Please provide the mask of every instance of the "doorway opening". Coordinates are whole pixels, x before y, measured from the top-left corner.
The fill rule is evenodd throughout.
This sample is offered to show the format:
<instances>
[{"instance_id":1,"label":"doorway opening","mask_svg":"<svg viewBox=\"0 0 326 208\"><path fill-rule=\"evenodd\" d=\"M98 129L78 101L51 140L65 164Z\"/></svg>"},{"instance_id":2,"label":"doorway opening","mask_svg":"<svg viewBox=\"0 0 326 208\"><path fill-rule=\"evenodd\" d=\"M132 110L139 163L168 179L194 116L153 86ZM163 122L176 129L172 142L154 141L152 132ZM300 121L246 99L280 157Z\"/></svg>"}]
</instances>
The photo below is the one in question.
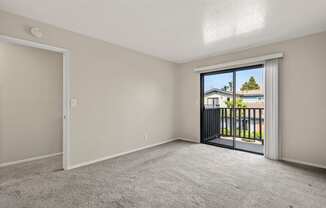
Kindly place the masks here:
<instances>
[{"instance_id":1,"label":"doorway opening","mask_svg":"<svg viewBox=\"0 0 326 208\"><path fill-rule=\"evenodd\" d=\"M70 169L70 116L70 63L70 51L66 49L35 42L30 41L11 37L3 35L0 35L0 42L4 43L37 50L38 49L44 50L48 53L58 53L61 58L61 67L59 67L61 71L60 86L61 90L60 94L60 103L58 103L57 108L60 105L61 110L57 115L56 119L59 120L61 127L58 128L60 132L61 142L61 152L51 154L34 155L30 156L28 155L24 155L24 159L15 159L15 161L11 161L0 164L0 167L2 167L45 158L49 157L53 155L62 155L62 166L64 170ZM38 113L43 108L39 108L35 107L33 111ZM53 81L50 76L43 79ZM49 93L42 94L42 96L49 96ZM36 125L36 122L30 121L31 124ZM47 89L50 87L47 85L43 88ZM35 115L32 117L37 117L35 112ZM51 112L49 111L45 111L46 113ZM49 106L47 105L40 105L43 106ZM24 68L24 64L21 64ZM19 76L23 76L21 73ZM49 100L48 102L53 103ZM21 91L24 93L24 90ZM37 61L34 63L38 63ZM40 115L44 114L37 114Z\"/></svg>"},{"instance_id":2,"label":"doorway opening","mask_svg":"<svg viewBox=\"0 0 326 208\"><path fill-rule=\"evenodd\" d=\"M265 119L264 112L265 106L264 65L253 65L255 66L244 67L206 73L201 74L200 78L201 86L201 143L207 144L259 154L264 154L264 145Z\"/></svg>"}]
</instances>

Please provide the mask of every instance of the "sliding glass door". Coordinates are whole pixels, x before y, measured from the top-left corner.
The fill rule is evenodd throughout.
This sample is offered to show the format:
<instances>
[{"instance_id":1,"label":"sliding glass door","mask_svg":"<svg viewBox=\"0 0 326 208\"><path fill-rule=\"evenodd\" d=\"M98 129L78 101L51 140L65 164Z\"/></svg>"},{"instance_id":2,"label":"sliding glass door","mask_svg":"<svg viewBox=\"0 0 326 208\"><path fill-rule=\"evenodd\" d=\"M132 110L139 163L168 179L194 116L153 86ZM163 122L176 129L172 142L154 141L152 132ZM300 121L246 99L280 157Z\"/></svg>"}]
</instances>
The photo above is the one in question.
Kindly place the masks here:
<instances>
[{"instance_id":1,"label":"sliding glass door","mask_svg":"<svg viewBox=\"0 0 326 208\"><path fill-rule=\"evenodd\" d=\"M255 66L201 74L201 142L203 143L251 152L263 154L264 128L264 94L263 65L257 65Z\"/></svg>"}]
</instances>

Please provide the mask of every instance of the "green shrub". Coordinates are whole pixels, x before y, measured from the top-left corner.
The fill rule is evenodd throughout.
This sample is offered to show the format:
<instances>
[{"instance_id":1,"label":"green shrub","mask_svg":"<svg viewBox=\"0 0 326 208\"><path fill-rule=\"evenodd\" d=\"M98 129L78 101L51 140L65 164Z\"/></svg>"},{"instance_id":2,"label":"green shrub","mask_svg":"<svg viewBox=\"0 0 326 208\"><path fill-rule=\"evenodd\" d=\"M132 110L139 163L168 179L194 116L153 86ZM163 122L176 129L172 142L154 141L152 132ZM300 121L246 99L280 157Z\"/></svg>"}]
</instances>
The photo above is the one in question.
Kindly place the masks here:
<instances>
[{"instance_id":1,"label":"green shrub","mask_svg":"<svg viewBox=\"0 0 326 208\"><path fill-rule=\"evenodd\" d=\"M223 128L222 130L221 128L222 135L232 135L231 130L230 128ZM238 137L244 137L249 138L249 130L241 130L240 133L240 136ZM250 139L254 139L254 131L250 131ZM260 132L258 131L256 131L256 139L260 139ZM236 129L236 136L238 136L239 134L239 129ZM262 130L262 140L264 140L264 133Z\"/></svg>"}]
</instances>

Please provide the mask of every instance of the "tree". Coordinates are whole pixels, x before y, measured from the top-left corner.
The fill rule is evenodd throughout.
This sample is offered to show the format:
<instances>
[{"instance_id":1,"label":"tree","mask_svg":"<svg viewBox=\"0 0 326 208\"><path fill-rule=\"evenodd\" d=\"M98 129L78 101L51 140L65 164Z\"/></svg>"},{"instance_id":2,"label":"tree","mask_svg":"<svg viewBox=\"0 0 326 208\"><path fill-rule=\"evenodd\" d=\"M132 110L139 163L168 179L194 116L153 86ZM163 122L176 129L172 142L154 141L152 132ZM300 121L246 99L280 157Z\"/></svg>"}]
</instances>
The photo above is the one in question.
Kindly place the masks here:
<instances>
[{"instance_id":1,"label":"tree","mask_svg":"<svg viewBox=\"0 0 326 208\"><path fill-rule=\"evenodd\" d=\"M260 88L259 84L258 84L253 76L251 76L247 82L243 83L243 84L240 90L243 91L256 90L260 89Z\"/></svg>"},{"instance_id":2,"label":"tree","mask_svg":"<svg viewBox=\"0 0 326 208\"><path fill-rule=\"evenodd\" d=\"M227 86L226 84L222 89L224 91L232 91L233 89L233 83L231 82L229 82Z\"/></svg>"},{"instance_id":3,"label":"tree","mask_svg":"<svg viewBox=\"0 0 326 208\"><path fill-rule=\"evenodd\" d=\"M236 108L246 108L247 106L247 105L241 98L237 98L236 101ZM233 106L233 99L227 99L229 100L225 101L225 103L227 107L228 108L232 108Z\"/></svg>"}]
</instances>

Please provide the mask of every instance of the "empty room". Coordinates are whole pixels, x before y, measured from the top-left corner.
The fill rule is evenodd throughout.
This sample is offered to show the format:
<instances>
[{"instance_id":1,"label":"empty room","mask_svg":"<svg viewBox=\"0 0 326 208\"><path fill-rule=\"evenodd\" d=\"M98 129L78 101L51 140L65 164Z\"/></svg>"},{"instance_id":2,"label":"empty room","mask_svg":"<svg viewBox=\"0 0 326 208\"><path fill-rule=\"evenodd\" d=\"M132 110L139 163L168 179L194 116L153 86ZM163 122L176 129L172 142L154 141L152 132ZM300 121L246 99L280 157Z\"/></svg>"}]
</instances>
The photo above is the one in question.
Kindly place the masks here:
<instances>
[{"instance_id":1,"label":"empty room","mask_svg":"<svg viewBox=\"0 0 326 208\"><path fill-rule=\"evenodd\" d=\"M83 1L0 0L0 208L133 208L181 207L274 208L325 208L326 201L326 0L305 1L301 0L217 0L131 1L121 0Z\"/></svg>"}]
</instances>

